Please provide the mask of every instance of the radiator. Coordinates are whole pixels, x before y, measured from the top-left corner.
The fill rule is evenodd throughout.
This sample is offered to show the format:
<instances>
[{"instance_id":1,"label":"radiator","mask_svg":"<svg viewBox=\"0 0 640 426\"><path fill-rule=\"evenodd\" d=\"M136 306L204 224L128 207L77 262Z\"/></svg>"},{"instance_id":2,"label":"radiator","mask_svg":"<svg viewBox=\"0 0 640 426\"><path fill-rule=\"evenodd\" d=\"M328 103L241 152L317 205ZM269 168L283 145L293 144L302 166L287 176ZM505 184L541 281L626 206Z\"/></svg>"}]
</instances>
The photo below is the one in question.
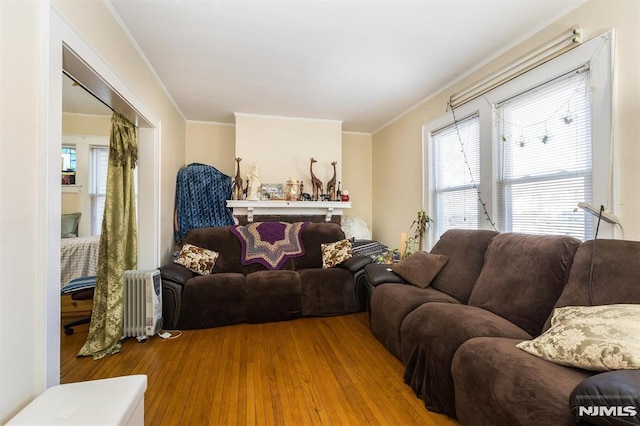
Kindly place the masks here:
<instances>
[{"instance_id":1,"label":"radiator","mask_svg":"<svg viewBox=\"0 0 640 426\"><path fill-rule=\"evenodd\" d=\"M148 271L134 270L129 270L124 272L124 281L123 304L124 310L123 337L135 337L152 336L160 330L162 326L162 288L159 270Z\"/></svg>"}]
</instances>

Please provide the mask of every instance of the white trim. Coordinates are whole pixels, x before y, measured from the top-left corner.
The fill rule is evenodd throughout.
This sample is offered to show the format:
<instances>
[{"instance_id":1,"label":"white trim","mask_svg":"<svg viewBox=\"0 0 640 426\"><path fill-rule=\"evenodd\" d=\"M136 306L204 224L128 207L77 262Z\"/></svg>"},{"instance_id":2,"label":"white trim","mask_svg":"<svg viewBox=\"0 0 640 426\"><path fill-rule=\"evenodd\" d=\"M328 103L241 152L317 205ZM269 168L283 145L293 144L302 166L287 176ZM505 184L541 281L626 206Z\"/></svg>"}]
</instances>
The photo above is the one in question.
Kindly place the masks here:
<instances>
[{"instance_id":1,"label":"white trim","mask_svg":"<svg viewBox=\"0 0 640 426\"><path fill-rule=\"evenodd\" d=\"M279 116L259 114L243 113L238 112L234 112L234 117L243 116L260 118L271 119L285 120L298 121L319 122L328 123L332 123L341 124L344 122L341 120L310 118Z\"/></svg>"},{"instance_id":2,"label":"white trim","mask_svg":"<svg viewBox=\"0 0 640 426\"><path fill-rule=\"evenodd\" d=\"M38 257L43 260L38 263L37 305L41 307L38 311L36 338L37 352L44 355L43 363L35 366L36 387L42 389L59 384L60 378L60 222L61 204L60 157L61 113L57 118L52 116L55 106L61 111L62 101L62 73L46 73L49 68L55 65L54 59L59 59L58 71L62 69L62 58L55 55L55 43L50 35L53 27L51 10L46 2L38 2L40 9L40 65L41 69L39 85L40 109L40 131L38 179L39 198L38 205ZM57 141L57 149L53 148L52 141Z\"/></svg>"},{"instance_id":3,"label":"white trim","mask_svg":"<svg viewBox=\"0 0 640 426\"><path fill-rule=\"evenodd\" d=\"M342 131L342 134L354 135L361 136L372 136L372 133L363 132L347 131Z\"/></svg>"},{"instance_id":4,"label":"white trim","mask_svg":"<svg viewBox=\"0 0 640 426\"><path fill-rule=\"evenodd\" d=\"M231 127L235 127L236 125L235 123L231 123L215 122L211 121L195 120L186 120L186 123L189 124L211 125L220 126Z\"/></svg>"},{"instance_id":5,"label":"white trim","mask_svg":"<svg viewBox=\"0 0 640 426\"><path fill-rule=\"evenodd\" d=\"M183 120L186 120L185 116L166 87L153 66L123 21L109 0L103 0L104 4L111 14L141 58L145 63L166 95L170 100L175 108L181 116Z\"/></svg>"}]
</instances>

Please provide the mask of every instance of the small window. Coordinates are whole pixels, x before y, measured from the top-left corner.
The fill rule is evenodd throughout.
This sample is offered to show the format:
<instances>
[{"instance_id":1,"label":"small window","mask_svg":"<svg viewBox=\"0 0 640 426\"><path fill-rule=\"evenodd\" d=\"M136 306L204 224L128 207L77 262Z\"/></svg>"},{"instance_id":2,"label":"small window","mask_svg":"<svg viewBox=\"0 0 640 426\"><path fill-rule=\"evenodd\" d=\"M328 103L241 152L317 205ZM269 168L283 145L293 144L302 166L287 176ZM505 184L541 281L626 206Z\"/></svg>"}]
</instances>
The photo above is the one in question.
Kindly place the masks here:
<instances>
[{"instance_id":1,"label":"small window","mask_svg":"<svg viewBox=\"0 0 640 426\"><path fill-rule=\"evenodd\" d=\"M434 187L432 193L432 200L435 238L439 238L445 231L456 228L461 229L477 229L479 224L479 208L477 190L479 185L480 165L480 124L478 114L474 115L462 120L457 123L432 132L433 177Z\"/></svg>"}]
</instances>

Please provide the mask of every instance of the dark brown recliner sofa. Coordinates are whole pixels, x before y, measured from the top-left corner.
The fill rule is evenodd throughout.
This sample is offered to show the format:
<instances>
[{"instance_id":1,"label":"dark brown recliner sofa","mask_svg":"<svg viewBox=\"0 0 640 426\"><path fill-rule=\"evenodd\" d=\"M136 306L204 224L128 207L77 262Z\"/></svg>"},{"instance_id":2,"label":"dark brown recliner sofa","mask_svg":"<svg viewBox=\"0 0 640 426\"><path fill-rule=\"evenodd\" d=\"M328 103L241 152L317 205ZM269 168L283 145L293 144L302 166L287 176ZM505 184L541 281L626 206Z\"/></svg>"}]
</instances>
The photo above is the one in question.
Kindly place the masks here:
<instances>
[{"instance_id":1,"label":"dark brown recliner sofa","mask_svg":"<svg viewBox=\"0 0 640 426\"><path fill-rule=\"evenodd\" d=\"M332 223L309 223L302 232L302 241L305 251L304 255L287 260L280 270L269 270L261 264L241 265L241 243L228 227L202 228L190 231L183 242L218 252L219 256L215 262L214 273L201 276L174 262L160 267L163 287L163 319L165 328L192 329L208 328L245 322L258 323L287 320L307 316L323 316L338 315L356 312L358 308L354 279L354 274L372 259L365 256L355 256L334 268L322 268L321 244L335 242L345 238L339 225Z\"/></svg>"},{"instance_id":2,"label":"dark brown recliner sofa","mask_svg":"<svg viewBox=\"0 0 640 426\"><path fill-rule=\"evenodd\" d=\"M396 279L396 283L378 284L373 291L371 303L371 327L373 332L406 366L404 378L430 410L445 413L460 420L462 424L485 425L575 424L569 400L572 392L588 396L599 393L621 393L610 376L554 364L515 348L517 343L537 336L548 327L553 308L570 305L589 305L588 290L590 264L593 241L582 243L570 237L496 234L488 240L486 231L467 231L453 230L443 234L441 241L448 242L463 238L475 240L477 244L435 244L439 254L450 255L450 261L464 258L464 251L476 248L467 258L470 269L479 273L471 288L465 280L461 287L470 289L468 300L436 301L421 300L416 304L411 295L422 290ZM594 304L640 303L640 242L598 240L594 260L593 292ZM640 372L624 370L624 375L640 395ZM440 274L460 273L447 269L461 267L458 262L446 264L431 284L437 285ZM375 265L365 267L367 280L376 281ZM386 311L390 306L403 313L402 317ZM484 243L486 249L480 261L477 255Z\"/></svg>"}]
</instances>

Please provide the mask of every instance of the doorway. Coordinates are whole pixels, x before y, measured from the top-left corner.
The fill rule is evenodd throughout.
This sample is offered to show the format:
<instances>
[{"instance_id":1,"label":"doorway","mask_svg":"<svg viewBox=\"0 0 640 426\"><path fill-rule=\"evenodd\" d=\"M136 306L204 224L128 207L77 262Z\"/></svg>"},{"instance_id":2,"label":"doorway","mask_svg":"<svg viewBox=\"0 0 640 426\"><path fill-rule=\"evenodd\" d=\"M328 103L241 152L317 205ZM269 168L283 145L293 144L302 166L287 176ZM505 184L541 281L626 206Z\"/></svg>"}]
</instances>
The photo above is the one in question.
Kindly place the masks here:
<instances>
[{"instance_id":1,"label":"doorway","mask_svg":"<svg viewBox=\"0 0 640 426\"><path fill-rule=\"evenodd\" d=\"M153 269L159 266L161 257L160 244L160 122L85 41L52 9L49 66L49 86L48 131L46 146L41 147L46 157L46 173L42 183L47 202L46 212L42 212L45 244L46 299L45 303L46 321L46 387L58 384L60 380L60 228L61 203L60 160L62 126L62 98L63 72L68 73L104 103L126 117L138 127L139 159L139 183L138 216L145 219L138 224L138 268L143 269Z\"/></svg>"}]
</instances>

